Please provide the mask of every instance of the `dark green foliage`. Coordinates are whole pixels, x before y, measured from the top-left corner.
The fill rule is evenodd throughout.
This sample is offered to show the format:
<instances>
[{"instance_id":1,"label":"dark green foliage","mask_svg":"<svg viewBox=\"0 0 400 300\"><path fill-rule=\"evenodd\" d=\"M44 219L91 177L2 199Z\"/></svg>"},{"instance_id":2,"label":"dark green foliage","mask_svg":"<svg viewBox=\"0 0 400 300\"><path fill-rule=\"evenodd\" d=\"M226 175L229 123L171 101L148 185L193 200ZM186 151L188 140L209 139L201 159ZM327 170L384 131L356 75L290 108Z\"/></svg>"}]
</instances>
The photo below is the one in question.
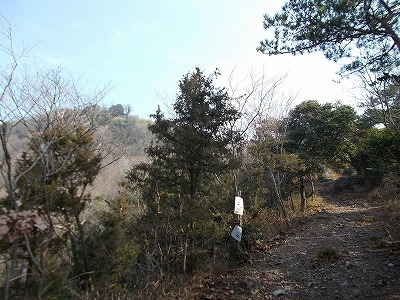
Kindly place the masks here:
<instances>
[{"instance_id":1,"label":"dark green foliage","mask_svg":"<svg viewBox=\"0 0 400 300\"><path fill-rule=\"evenodd\" d=\"M352 166L356 169L358 173L364 175L371 186L374 187L382 183L383 177L388 176L396 177L400 176L400 130L393 131L386 129L378 129L374 128L365 132L358 145L359 149L356 154L352 158Z\"/></svg>"},{"instance_id":2,"label":"dark green foliage","mask_svg":"<svg viewBox=\"0 0 400 300\"><path fill-rule=\"evenodd\" d=\"M33 135L30 142L28 151L24 152L19 160L17 160L15 176L20 178L17 184L18 189L16 194L21 201L23 209L33 209L39 207L43 210L49 227L46 235L29 237L29 260L32 271L37 277L33 276L29 277L30 289L34 290L34 286L38 287L39 293L49 293L58 290L62 290L65 286L49 286L53 283L50 281L46 291L40 292L43 283L49 281L48 276L57 277L55 284L69 279L77 285L75 289L88 288L91 283L84 229L80 219L80 215L91 198L85 191L86 187L92 184L100 169L101 157L95 150L93 136L94 132L81 127L71 129L61 124L56 124L44 131L43 135ZM54 272L63 269L61 274L47 271L47 267L51 267ZM64 257L70 257L70 262L66 262Z\"/></svg>"},{"instance_id":3,"label":"dark green foliage","mask_svg":"<svg viewBox=\"0 0 400 300\"><path fill-rule=\"evenodd\" d=\"M357 132L354 127L354 112L351 108L343 106L335 107L328 105L321 106L316 103L308 102L296 108L291 115L288 130L288 142L285 146L285 150L298 155L306 167L306 174L319 173L326 164L344 167L343 162L349 162L361 174L365 175L374 185L378 184L388 171L392 172L398 163L393 161L393 153L397 155L396 137L387 135L386 130L396 132L399 127L399 80L398 71L400 59L400 8L399 1L391 0L288 0L279 13L264 16L264 28L273 34L260 43L258 51L272 55L289 53L294 55L317 51L322 51L327 58L336 62L343 58L347 59L340 73L345 76L352 72L357 71L364 84L367 100L364 104L365 112L359 121ZM378 134L371 129L374 125L385 126L385 131ZM390 177L397 176L392 173Z\"/></svg>"},{"instance_id":4,"label":"dark green foliage","mask_svg":"<svg viewBox=\"0 0 400 300\"><path fill-rule=\"evenodd\" d=\"M289 153L297 154L300 160L302 167L297 170L294 177L297 181L296 185L300 191L301 203L301 210L304 211L306 206L306 188L305 183L307 178L311 183L311 191L310 195L314 196L314 181L317 176L321 174L326 165L335 165L342 166L350 161L351 156L355 150L353 138L355 130L356 116L354 109L349 106L339 105L335 107L330 104L321 105L316 101L305 101L295 107L289 116L287 131L287 140L284 147Z\"/></svg>"},{"instance_id":5,"label":"dark green foliage","mask_svg":"<svg viewBox=\"0 0 400 300\"><path fill-rule=\"evenodd\" d=\"M344 57L350 57L354 59L343 68L348 71L361 68L366 66L375 71L387 71L399 65L400 41L399 33L400 29L400 22L398 17L400 10L400 6L398 0L370 0L366 1L356 0L289 0L283 6L281 12L274 15L264 15L264 28L276 31L274 37L261 42L258 50L271 55L284 53L299 54L306 52L322 51L328 59L336 61ZM359 52L355 51L357 47Z\"/></svg>"},{"instance_id":6,"label":"dark green foliage","mask_svg":"<svg viewBox=\"0 0 400 300\"><path fill-rule=\"evenodd\" d=\"M322 164L339 164L348 162L353 151L353 138L356 127L356 113L352 107L344 105L333 106L332 104L326 104L322 105L315 101L305 101L298 105L290 114L289 118L287 140L285 148L289 153L297 153L304 162L315 171L318 172L322 169Z\"/></svg>"},{"instance_id":7,"label":"dark green foliage","mask_svg":"<svg viewBox=\"0 0 400 300\"><path fill-rule=\"evenodd\" d=\"M226 91L213 87L211 78L205 78L200 69L193 73L184 77L179 84L180 92L174 105L175 115L173 119L166 119L159 109L153 117L155 122L149 127L156 139L156 143L148 148L148 156L159 160L154 164L164 164L160 167L173 170L175 174L168 174L168 180L179 185L180 192L193 198L196 196L200 181L206 180L215 173L220 174L232 167L231 153L227 145L233 142L237 142L238 136L229 125L238 118L238 112L229 106L229 99Z\"/></svg>"},{"instance_id":8,"label":"dark green foliage","mask_svg":"<svg viewBox=\"0 0 400 300\"><path fill-rule=\"evenodd\" d=\"M257 207L262 208L266 206L276 209L283 217L287 216L287 206L294 210L293 194L298 190L301 200L301 209L304 213L306 206L306 198L314 195L314 187L313 182L327 165L342 166L349 162L355 152L354 139L356 120L356 114L351 107L343 105L320 104L316 101L305 101L294 108L290 113L287 119L279 120L264 120L257 129L254 137L248 145L245 167L242 176L242 181L246 186L245 190L246 198L251 199L253 209Z\"/></svg>"},{"instance_id":9,"label":"dark green foliage","mask_svg":"<svg viewBox=\"0 0 400 300\"><path fill-rule=\"evenodd\" d=\"M185 75L179 83L179 92L173 106L175 114L170 118L166 118L159 108L153 116L154 121L149 127L155 138L154 143L146 150L151 162L136 166L129 173L127 178L132 188L140 191L140 197L147 207L147 212L140 220L137 227L142 228L141 237L143 252L137 264L152 262L147 268L144 276L149 278L167 273L184 273L192 270L207 257L208 252L226 232L225 211L229 196L229 172L238 167L238 161L233 157L230 147L231 143L240 143L239 135L233 129L233 124L240 115L230 104L228 94L222 89L214 87L212 77L205 77L198 67L195 72Z\"/></svg>"},{"instance_id":10,"label":"dark green foliage","mask_svg":"<svg viewBox=\"0 0 400 300\"><path fill-rule=\"evenodd\" d=\"M155 122L148 127L154 135L156 141L147 149L147 153L152 160L152 164L142 167L142 171L151 172L150 177L157 179L159 190L167 190L172 195L179 194L183 197L188 197L191 203L202 192L203 187L207 186L207 182L215 180L215 174L222 174L238 165L233 158L228 146L233 142L239 142L239 136L230 126L238 117L238 112L229 106L229 99L226 92L213 86L211 78L205 78L200 70L196 69L195 73L186 75L179 83L180 92L174 105L175 115L173 119L166 119L159 109L153 117Z\"/></svg>"},{"instance_id":11,"label":"dark green foliage","mask_svg":"<svg viewBox=\"0 0 400 300\"><path fill-rule=\"evenodd\" d=\"M382 180L387 177L392 178L398 177L400 173L399 165L400 145L399 133L400 117L400 109L399 102L400 96L399 89L400 85L399 76L384 74L383 76L369 83L371 94L368 102L365 103L366 110L360 119L357 149L352 158L352 166L356 169L358 173L365 176L370 186L375 187L382 183Z\"/></svg>"},{"instance_id":12,"label":"dark green foliage","mask_svg":"<svg viewBox=\"0 0 400 300\"><path fill-rule=\"evenodd\" d=\"M87 131L83 128L78 128L74 131L68 131L68 129L60 125L52 129L48 129L40 139L33 137L30 142L29 151L23 153L21 157L17 162L16 172L16 176L23 175L18 182L19 192L24 204L28 207L45 206L47 211L56 212L60 212L70 210L82 211L87 200L85 197L80 197L79 190L93 183L100 169L101 156L95 153L94 147L93 132Z\"/></svg>"},{"instance_id":13,"label":"dark green foliage","mask_svg":"<svg viewBox=\"0 0 400 300\"><path fill-rule=\"evenodd\" d=\"M134 222L133 217L132 207L123 191L118 198L112 200L108 199L106 201L108 205L108 210L104 211L100 217L97 224L94 224L88 229L87 242L89 261L91 267L94 272L93 279L95 285L102 298L110 297L113 295L121 295L129 285L129 279L132 275L132 267L139 254L139 250L137 244L137 232L133 226Z\"/></svg>"},{"instance_id":14,"label":"dark green foliage","mask_svg":"<svg viewBox=\"0 0 400 300\"><path fill-rule=\"evenodd\" d=\"M393 131L382 129L384 130L375 130L371 131L369 137L367 141L366 147L375 158L377 160L392 166L395 167L395 166L400 167L400 130Z\"/></svg>"},{"instance_id":15,"label":"dark green foliage","mask_svg":"<svg viewBox=\"0 0 400 300\"><path fill-rule=\"evenodd\" d=\"M112 105L109 109L109 113L110 113L112 117L120 117L125 116L125 111L124 107L120 104L116 104L118 105Z\"/></svg>"}]
</instances>

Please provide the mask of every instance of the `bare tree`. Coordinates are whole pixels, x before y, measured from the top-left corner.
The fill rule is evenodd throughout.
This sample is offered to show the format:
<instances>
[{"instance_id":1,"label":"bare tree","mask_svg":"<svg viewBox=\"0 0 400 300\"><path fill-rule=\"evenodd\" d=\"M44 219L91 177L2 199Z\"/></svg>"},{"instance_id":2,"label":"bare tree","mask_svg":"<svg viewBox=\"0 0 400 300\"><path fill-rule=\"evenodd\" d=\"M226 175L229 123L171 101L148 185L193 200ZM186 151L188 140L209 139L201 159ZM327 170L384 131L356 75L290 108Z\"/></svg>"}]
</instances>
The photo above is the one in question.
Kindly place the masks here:
<instances>
[{"instance_id":1,"label":"bare tree","mask_svg":"<svg viewBox=\"0 0 400 300\"><path fill-rule=\"evenodd\" d=\"M287 76L286 74L275 77L268 77L264 66L258 73L254 68L247 72L247 74L242 78L238 80L236 78L236 69L234 68L230 73L228 80L228 93L232 100L233 104L239 111L242 117L235 125L243 135L250 135L254 133L255 125L268 116L273 115L279 112L280 102L278 98L280 90L278 90Z\"/></svg>"},{"instance_id":2,"label":"bare tree","mask_svg":"<svg viewBox=\"0 0 400 300\"><path fill-rule=\"evenodd\" d=\"M383 124L388 130L397 130L400 125L399 111L400 109L400 75L384 73L380 76L374 74L367 70L357 73L358 80L362 94L361 105L365 110L365 114L371 118L371 122Z\"/></svg>"},{"instance_id":3,"label":"bare tree","mask_svg":"<svg viewBox=\"0 0 400 300\"><path fill-rule=\"evenodd\" d=\"M13 32L14 26L6 19L2 17L0 21L1 25L1 38L5 41L0 43L0 48L3 54L9 58L9 62L5 65L1 67L0 74L0 127L1 125L0 136L1 148L2 148L0 164L0 171L2 180L0 188L6 191L11 207L17 211L19 204L13 197L15 188L13 184L13 159L12 159L9 141L12 130L20 123L14 119L15 108L10 101L10 97L14 92L17 69L22 59L25 58L29 51L28 47L21 50L16 50L13 43ZM9 299L9 292L10 284L14 279L17 267L17 243L14 239L11 243L9 255L4 256L5 277L4 290L4 299ZM8 233L8 228L2 231L2 233Z\"/></svg>"},{"instance_id":4,"label":"bare tree","mask_svg":"<svg viewBox=\"0 0 400 300\"><path fill-rule=\"evenodd\" d=\"M241 117L236 123L232 124L232 128L239 131L246 141L256 133L257 127L265 120L271 118L279 118L282 116L286 116L294 98L294 95L287 95L283 94L280 88L288 74L275 77L268 77L264 66L258 73L254 68L248 72L243 78L237 80L236 71L236 67L231 71L228 80L227 89L234 106L240 113ZM232 151L233 155L238 155L239 146L232 144ZM238 193L237 175L234 174L235 193ZM279 182L279 180L274 180L274 182Z\"/></svg>"},{"instance_id":5,"label":"bare tree","mask_svg":"<svg viewBox=\"0 0 400 300\"><path fill-rule=\"evenodd\" d=\"M2 24L2 36L6 41L0 43L1 50L10 61L1 67L0 98L0 141L1 145L0 172L2 180L1 185L5 195L3 203L8 209L18 213L26 202L24 193L17 190L18 182L39 164L45 169L44 179L57 174L67 163L78 144L69 144L68 149L64 149L64 155L58 157L56 164L49 150L67 136L79 131L79 134L93 133L98 125L98 106L110 89L109 85L95 89L92 93L86 93L87 86L76 80L61 67L52 70L38 69L32 71L28 68L21 68L20 64L29 52L28 47L17 51L13 43L13 26L4 18ZM19 249L23 249L25 257L29 257L29 261L42 279L45 271L45 255L35 256L30 246L29 230L21 230L21 239L12 239L10 250L5 256L6 281L4 285L4 298L8 300L10 285L18 278L24 278L27 274L18 274L17 265L18 260L17 255ZM23 149L16 149L12 137L18 130L22 130L29 139L36 144L37 153L33 160L20 173L15 173L15 163ZM46 241L42 248L46 248L55 232L51 211L46 211L49 230ZM79 216L75 215L74 221L78 229L79 240L83 242L84 234ZM85 194L85 186L82 186L81 195ZM58 131L62 126L63 135ZM39 286L38 298L42 290ZM9 234L5 228L2 233ZM101 147L97 151L103 151Z\"/></svg>"},{"instance_id":6,"label":"bare tree","mask_svg":"<svg viewBox=\"0 0 400 300\"><path fill-rule=\"evenodd\" d=\"M4 55L9 58L9 62L4 66L1 67L0 74L0 103L0 123L1 129L0 134L0 138L2 149L2 155L0 163L0 171L3 179L1 188L5 188L6 189L13 208L17 207L13 199L13 192L14 188L12 184L12 160L10 152L9 138L12 131L19 124L19 120L15 120L15 116L16 108L10 99L13 96L16 83L16 73L21 60L26 57L29 51L29 48L23 48L19 51L15 49L13 42L13 32L14 26L6 19L2 17L1 22L1 36L4 42L0 43L0 48Z\"/></svg>"}]
</instances>

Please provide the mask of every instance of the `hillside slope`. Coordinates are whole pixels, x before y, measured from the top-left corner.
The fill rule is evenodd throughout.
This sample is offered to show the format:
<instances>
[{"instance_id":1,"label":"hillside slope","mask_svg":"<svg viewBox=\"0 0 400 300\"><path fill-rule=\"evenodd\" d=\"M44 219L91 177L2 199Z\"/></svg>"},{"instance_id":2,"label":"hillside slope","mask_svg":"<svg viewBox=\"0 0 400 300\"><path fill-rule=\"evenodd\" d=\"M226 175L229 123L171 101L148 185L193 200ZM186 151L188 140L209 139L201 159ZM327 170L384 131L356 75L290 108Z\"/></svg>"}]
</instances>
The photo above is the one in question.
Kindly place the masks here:
<instances>
[{"instance_id":1,"label":"hillside slope","mask_svg":"<svg viewBox=\"0 0 400 300\"><path fill-rule=\"evenodd\" d=\"M325 205L319 212L309 217L304 224L287 234L275 240L277 246L266 252L253 254L251 263L230 271L226 274L205 278L193 286L192 292L197 299L361 299L400 299L400 247L395 238L386 230L387 226L399 225L399 220L395 220L396 224L389 224L391 213L387 206L372 205L366 201L359 192L344 191L339 193L333 191L333 180L319 183L318 194L325 199Z\"/></svg>"}]
</instances>

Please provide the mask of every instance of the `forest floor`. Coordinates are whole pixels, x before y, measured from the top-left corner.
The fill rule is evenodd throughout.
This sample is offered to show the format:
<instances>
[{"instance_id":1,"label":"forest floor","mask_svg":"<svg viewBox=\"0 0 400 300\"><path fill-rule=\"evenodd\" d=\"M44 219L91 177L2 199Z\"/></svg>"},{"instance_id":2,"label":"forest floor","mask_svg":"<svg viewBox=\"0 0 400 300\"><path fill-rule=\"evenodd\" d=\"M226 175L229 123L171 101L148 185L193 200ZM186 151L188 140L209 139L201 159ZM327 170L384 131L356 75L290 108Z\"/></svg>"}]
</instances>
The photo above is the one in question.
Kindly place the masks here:
<instances>
[{"instance_id":1,"label":"forest floor","mask_svg":"<svg viewBox=\"0 0 400 300\"><path fill-rule=\"evenodd\" d=\"M267 251L251 253L251 261L239 267L230 269L220 274L204 276L194 283L191 289L191 299L350 299L400 299L400 245L398 237L392 235L393 227L398 233L400 222L397 212L393 218L393 205L373 203L367 200L362 191L346 190L339 192L334 189L334 181L327 180L319 183L317 187L318 196L324 199L323 204L317 212L305 218L301 225L295 226L285 234L270 241L275 245Z\"/></svg>"}]
</instances>

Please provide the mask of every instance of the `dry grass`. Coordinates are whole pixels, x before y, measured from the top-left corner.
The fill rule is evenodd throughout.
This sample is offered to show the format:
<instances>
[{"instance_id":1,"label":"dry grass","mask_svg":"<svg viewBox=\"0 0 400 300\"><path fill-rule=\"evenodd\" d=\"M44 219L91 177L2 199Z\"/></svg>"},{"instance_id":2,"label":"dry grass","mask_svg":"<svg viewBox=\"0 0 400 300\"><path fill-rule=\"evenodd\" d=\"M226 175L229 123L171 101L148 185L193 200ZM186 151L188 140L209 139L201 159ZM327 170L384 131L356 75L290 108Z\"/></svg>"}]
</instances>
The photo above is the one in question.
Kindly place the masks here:
<instances>
[{"instance_id":1,"label":"dry grass","mask_svg":"<svg viewBox=\"0 0 400 300\"><path fill-rule=\"evenodd\" d=\"M388 240L392 242L400 242L400 202L396 201L391 203L387 205L387 209L388 215L386 219L383 223L384 225L384 229L387 235Z\"/></svg>"},{"instance_id":2,"label":"dry grass","mask_svg":"<svg viewBox=\"0 0 400 300\"><path fill-rule=\"evenodd\" d=\"M400 193L399 178L394 174L392 174L387 176L382 180L382 184L377 187L369 193L368 201L374 205L384 206L385 215L382 218L382 223L384 227L386 234L386 238L389 242L393 242L397 243L400 242Z\"/></svg>"},{"instance_id":3,"label":"dry grass","mask_svg":"<svg viewBox=\"0 0 400 300\"><path fill-rule=\"evenodd\" d=\"M325 205L324 200L324 198L317 195L315 195L313 200L308 201L308 205L306 214L312 214L318 211Z\"/></svg>"},{"instance_id":4,"label":"dry grass","mask_svg":"<svg viewBox=\"0 0 400 300\"><path fill-rule=\"evenodd\" d=\"M369 194L369 199L371 202L390 203L398 203L400 200L400 191L399 180L398 176L397 176L393 174L387 176L382 180L382 184L372 190Z\"/></svg>"}]
</instances>

